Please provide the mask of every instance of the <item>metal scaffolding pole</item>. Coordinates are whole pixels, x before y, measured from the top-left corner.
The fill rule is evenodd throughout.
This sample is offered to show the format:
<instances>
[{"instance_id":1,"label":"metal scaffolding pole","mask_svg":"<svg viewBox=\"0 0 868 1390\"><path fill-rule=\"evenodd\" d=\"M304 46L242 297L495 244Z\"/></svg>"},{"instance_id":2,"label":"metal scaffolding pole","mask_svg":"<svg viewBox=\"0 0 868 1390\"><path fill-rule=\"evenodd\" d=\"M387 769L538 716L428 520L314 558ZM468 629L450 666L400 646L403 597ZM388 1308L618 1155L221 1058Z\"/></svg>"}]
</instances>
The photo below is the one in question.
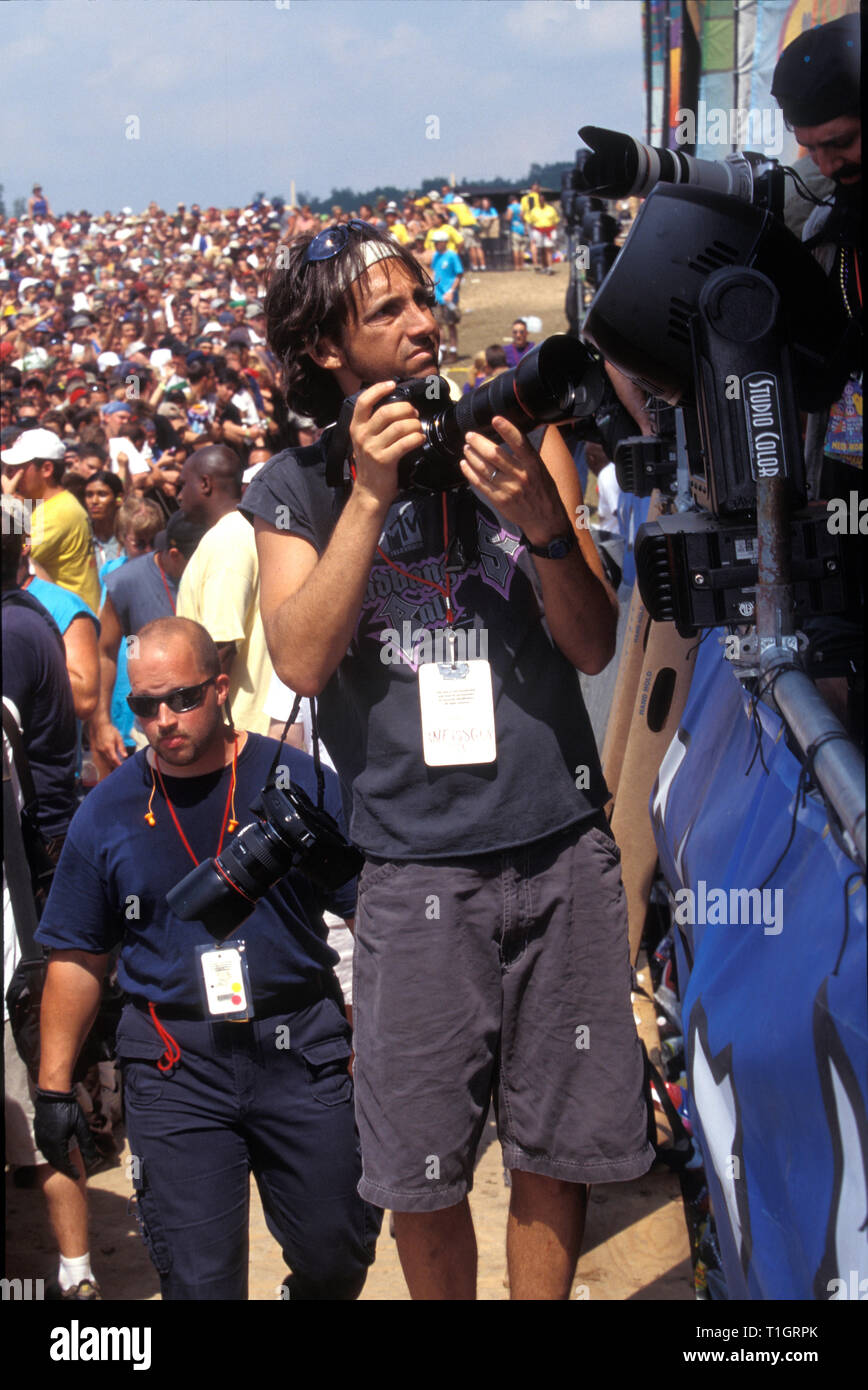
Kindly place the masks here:
<instances>
[{"instance_id":1,"label":"metal scaffolding pole","mask_svg":"<svg viewBox=\"0 0 868 1390\"><path fill-rule=\"evenodd\" d=\"M827 705L809 677L798 668L782 669L774 681L774 701L805 755L822 739L822 745L811 755L815 776L849 836L862 869L866 867L865 780L865 760Z\"/></svg>"},{"instance_id":2,"label":"metal scaffolding pole","mask_svg":"<svg viewBox=\"0 0 868 1390\"><path fill-rule=\"evenodd\" d=\"M778 478L757 478L758 577L757 586L757 629L761 675L769 677L772 698L805 757L809 756L816 779L842 823L863 871L866 867L865 784L865 762L863 756L817 690L811 679L798 667L789 560L789 523L785 484Z\"/></svg>"}]
</instances>

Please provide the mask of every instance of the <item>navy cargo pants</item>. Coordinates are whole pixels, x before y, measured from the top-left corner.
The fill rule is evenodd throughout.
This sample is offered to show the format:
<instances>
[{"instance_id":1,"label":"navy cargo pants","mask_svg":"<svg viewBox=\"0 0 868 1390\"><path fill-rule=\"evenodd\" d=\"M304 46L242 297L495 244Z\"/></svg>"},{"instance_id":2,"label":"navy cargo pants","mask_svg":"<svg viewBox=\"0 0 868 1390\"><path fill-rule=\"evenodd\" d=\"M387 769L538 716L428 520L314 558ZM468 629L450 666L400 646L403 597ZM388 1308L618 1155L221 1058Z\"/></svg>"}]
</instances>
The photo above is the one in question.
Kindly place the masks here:
<instances>
[{"instance_id":1,"label":"navy cargo pants","mask_svg":"<svg viewBox=\"0 0 868 1390\"><path fill-rule=\"evenodd\" d=\"M374 1255L382 1214L356 1193L362 1167L353 1109L353 1087L346 1069L351 1050L349 1025L338 1004L328 997L301 1009L244 1022L213 1022L156 1012L180 1048L180 1058L169 1073L157 1068L165 1049L149 1014L140 1006L126 1005L118 1031L117 1048L124 1079L126 1117L138 1218L166 1300L244 1300L248 1289L249 1172L256 1177L268 1226L292 1271L286 1290L291 1300L358 1298Z\"/></svg>"}]
</instances>

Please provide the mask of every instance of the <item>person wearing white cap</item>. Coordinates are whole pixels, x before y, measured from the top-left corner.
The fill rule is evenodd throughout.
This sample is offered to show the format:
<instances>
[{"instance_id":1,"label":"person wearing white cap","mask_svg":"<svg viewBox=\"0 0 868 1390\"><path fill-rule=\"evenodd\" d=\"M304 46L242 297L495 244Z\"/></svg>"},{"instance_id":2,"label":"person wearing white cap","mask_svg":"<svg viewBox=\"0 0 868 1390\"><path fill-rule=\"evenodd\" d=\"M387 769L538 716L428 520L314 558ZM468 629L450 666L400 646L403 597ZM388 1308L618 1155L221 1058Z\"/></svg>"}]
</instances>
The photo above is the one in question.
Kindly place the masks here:
<instances>
[{"instance_id":1,"label":"person wearing white cap","mask_svg":"<svg viewBox=\"0 0 868 1390\"><path fill-rule=\"evenodd\" d=\"M384 215L388 232L402 245L408 244L410 240L410 235L406 226L400 217L400 210L395 202L389 202L386 207Z\"/></svg>"},{"instance_id":2,"label":"person wearing white cap","mask_svg":"<svg viewBox=\"0 0 868 1390\"><path fill-rule=\"evenodd\" d=\"M3 493L18 495L32 504L32 558L46 573L51 581L77 594L97 613L99 605L99 584L87 514L73 496L59 484L65 468L66 445L51 430L33 429L23 432L10 448L1 453Z\"/></svg>"}]
</instances>

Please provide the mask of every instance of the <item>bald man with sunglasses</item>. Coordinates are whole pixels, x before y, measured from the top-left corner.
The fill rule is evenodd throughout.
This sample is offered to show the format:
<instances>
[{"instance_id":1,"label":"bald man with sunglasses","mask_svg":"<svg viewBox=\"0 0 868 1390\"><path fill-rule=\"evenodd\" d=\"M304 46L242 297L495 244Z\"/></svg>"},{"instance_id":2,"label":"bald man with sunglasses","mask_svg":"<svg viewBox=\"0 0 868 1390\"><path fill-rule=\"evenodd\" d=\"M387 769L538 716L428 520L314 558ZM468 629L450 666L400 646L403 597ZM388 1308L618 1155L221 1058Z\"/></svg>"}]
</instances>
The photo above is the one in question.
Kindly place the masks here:
<instances>
[{"instance_id":1,"label":"bald man with sunglasses","mask_svg":"<svg viewBox=\"0 0 868 1390\"><path fill-rule=\"evenodd\" d=\"M182 920L168 907L167 896L195 865L215 857L253 817L249 809L266 782L278 751L277 774L317 799L314 761L301 751L234 727L228 714L229 680L212 639L198 623L167 617L143 626L129 651L130 704L149 743L90 792L71 824L36 939L51 953L42 1005L42 1051L35 1125L38 1142L51 1165L72 1175L68 1144L76 1138L85 1154L86 1124L71 1089L72 1067L97 1006L108 954L119 944L118 981L129 997L117 1033L139 1223L166 1300L237 1300L247 1298L249 1171L256 1176L268 1224L292 1270L283 1293L294 1301L357 1298L374 1255L380 1216L355 1191L361 1172L348 1066L352 1044L321 913L327 908L348 919L354 911L354 882L325 894L295 869L266 891L225 943L216 941L201 921ZM207 983L218 945L238 951L239 981L229 979L230 1004L217 1002ZM327 772L323 806L340 822L342 815L336 779Z\"/></svg>"}]
</instances>

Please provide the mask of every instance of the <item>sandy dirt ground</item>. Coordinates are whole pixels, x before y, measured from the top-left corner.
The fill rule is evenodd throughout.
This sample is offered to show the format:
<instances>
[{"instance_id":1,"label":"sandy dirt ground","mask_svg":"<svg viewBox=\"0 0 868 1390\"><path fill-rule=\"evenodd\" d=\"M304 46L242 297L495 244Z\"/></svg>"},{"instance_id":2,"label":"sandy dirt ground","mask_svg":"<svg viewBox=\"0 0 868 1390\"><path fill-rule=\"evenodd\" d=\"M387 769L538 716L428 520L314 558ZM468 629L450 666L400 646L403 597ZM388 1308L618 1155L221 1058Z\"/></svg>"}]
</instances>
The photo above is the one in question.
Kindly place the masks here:
<instances>
[{"instance_id":1,"label":"sandy dirt ground","mask_svg":"<svg viewBox=\"0 0 868 1390\"><path fill-rule=\"evenodd\" d=\"M484 272L468 271L463 277L461 291L462 319L458 329L459 358L456 367L449 367L448 373L460 386L466 382L474 354L492 344L511 342L510 329L514 318L536 317L541 320L542 328L529 333L535 343L553 333L564 332L567 327L564 304L568 280L568 267L562 262L553 266L554 274L548 277L530 269L520 272Z\"/></svg>"}]
</instances>

